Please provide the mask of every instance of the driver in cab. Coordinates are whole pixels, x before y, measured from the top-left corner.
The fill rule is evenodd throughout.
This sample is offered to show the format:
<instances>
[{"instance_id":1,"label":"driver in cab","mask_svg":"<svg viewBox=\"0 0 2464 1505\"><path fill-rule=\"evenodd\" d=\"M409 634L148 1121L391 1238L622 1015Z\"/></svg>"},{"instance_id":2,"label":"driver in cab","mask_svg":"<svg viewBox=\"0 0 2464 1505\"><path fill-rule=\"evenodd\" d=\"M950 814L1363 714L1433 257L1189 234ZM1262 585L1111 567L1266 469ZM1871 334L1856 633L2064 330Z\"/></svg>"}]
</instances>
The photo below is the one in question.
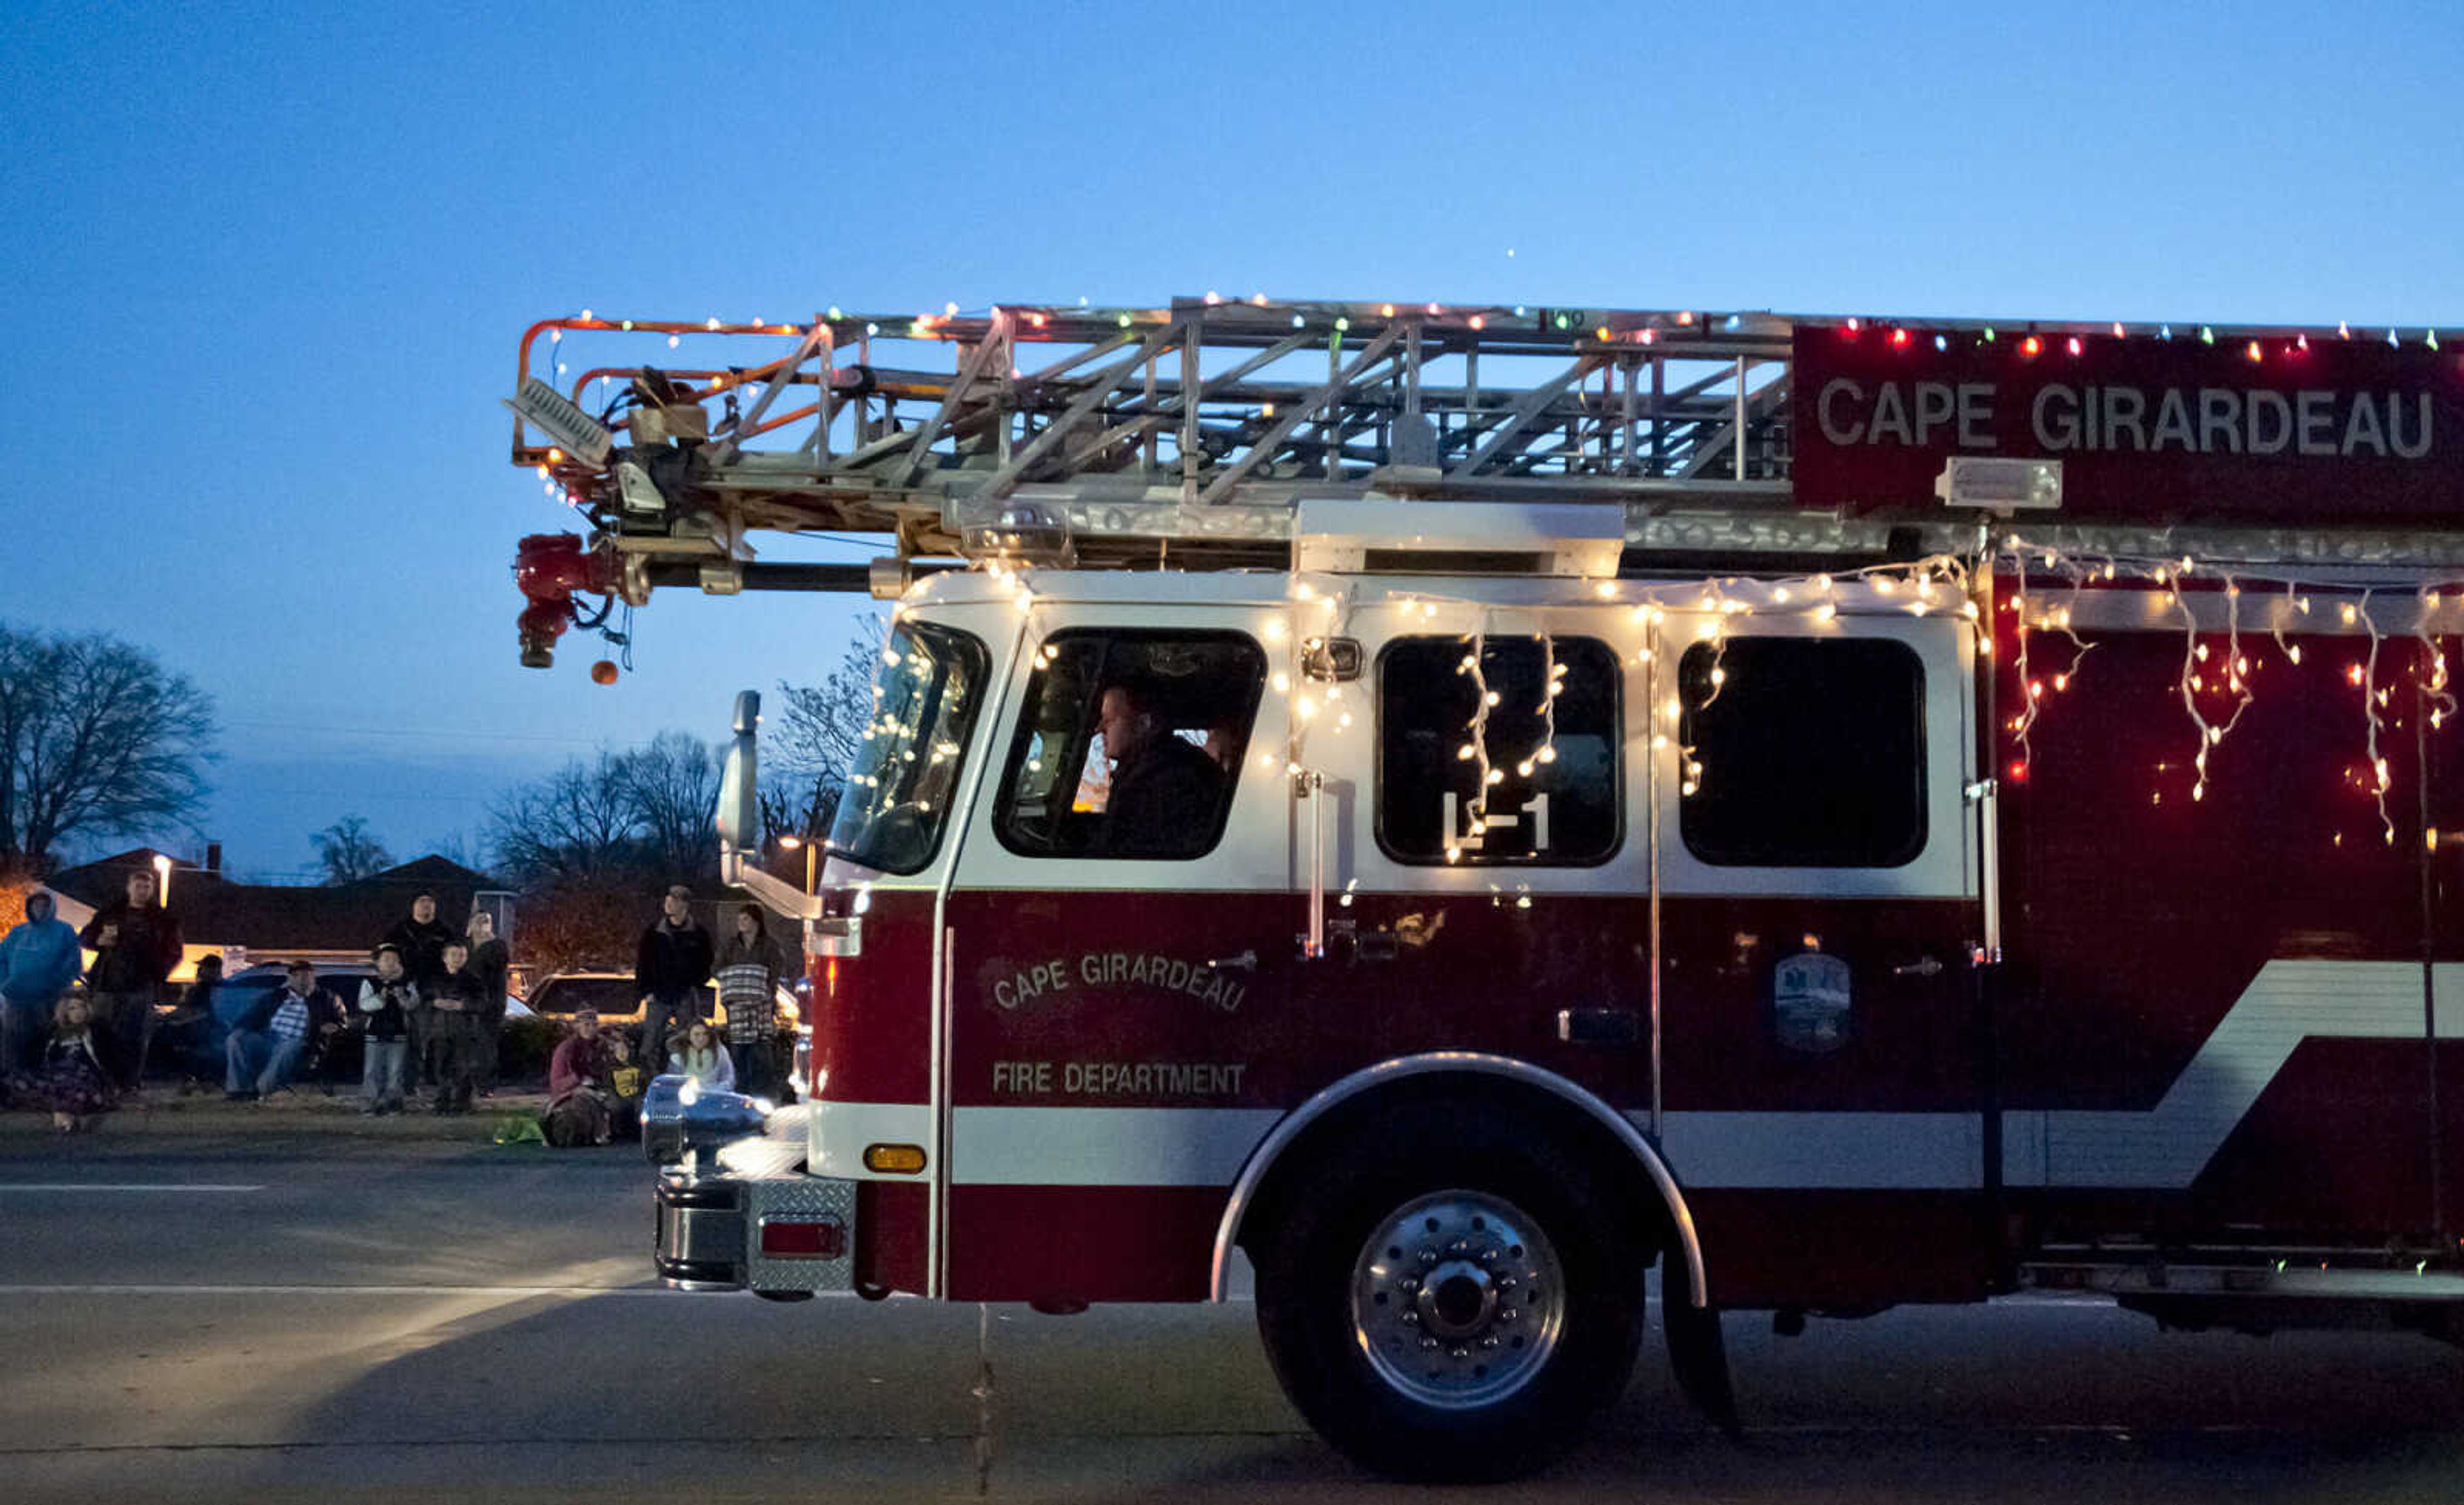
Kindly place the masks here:
<instances>
[{"instance_id":1,"label":"driver in cab","mask_svg":"<svg viewBox=\"0 0 2464 1505\"><path fill-rule=\"evenodd\" d=\"M1096 855L1174 857L1203 847L1216 814L1222 788L1222 769L1204 750L1175 735L1156 713L1157 698L1148 687L1132 681L1107 687L1099 702L1096 727L1112 766L1104 821L1095 848Z\"/></svg>"}]
</instances>

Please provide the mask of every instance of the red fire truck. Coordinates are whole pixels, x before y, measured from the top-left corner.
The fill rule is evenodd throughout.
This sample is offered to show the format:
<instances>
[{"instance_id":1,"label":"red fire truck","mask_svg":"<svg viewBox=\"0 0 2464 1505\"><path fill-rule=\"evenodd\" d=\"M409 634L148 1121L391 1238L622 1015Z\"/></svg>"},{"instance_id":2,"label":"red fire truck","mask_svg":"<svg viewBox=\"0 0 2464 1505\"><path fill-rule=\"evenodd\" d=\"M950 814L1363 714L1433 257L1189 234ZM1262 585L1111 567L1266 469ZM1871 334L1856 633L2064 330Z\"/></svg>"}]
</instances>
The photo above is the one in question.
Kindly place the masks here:
<instances>
[{"instance_id":1,"label":"red fire truck","mask_svg":"<svg viewBox=\"0 0 2464 1505\"><path fill-rule=\"evenodd\" d=\"M751 813L757 707L740 704L722 819L730 876L803 927L816 992L809 1109L762 1128L759 1105L661 1094L658 1268L677 1287L1085 1305L1221 1298L1245 1259L1272 1366L1312 1426L1369 1467L1411 1477L1501 1477L1552 1457L1621 1389L1644 1331L1646 1271L1661 1270L1666 1345L1689 1394L1726 1410L1720 1312L1849 1316L2033 1288L2093 1291L2179 1326L2384 1325L2464 1336L2454 1202L2464 1165L2464 968L2452 869L2464 795L2448 656L2464 618L2464 365L2430 332L2019 323L1205 299L1152 309L1027 308L733 325L551 320L525 339L515 452L592 530L524 542L524 656L542 664L588 594L638 606L653 588L864 588L894 604L876 688L817 883L765 872ZM640 338L777 343L769 361L533 376L548 356ZM876 533L895 545L868 567L761 562L747 540L801 530Z\"/></svg>"}]
</instances>

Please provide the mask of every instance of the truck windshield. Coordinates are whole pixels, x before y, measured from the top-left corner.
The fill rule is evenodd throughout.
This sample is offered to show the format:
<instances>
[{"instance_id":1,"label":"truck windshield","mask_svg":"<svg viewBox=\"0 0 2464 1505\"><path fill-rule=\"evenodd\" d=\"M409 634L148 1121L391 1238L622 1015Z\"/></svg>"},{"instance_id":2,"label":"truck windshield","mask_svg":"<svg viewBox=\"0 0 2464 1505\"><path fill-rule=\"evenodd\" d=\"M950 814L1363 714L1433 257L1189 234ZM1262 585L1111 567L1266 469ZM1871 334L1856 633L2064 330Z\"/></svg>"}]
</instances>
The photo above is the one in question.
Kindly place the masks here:
<instances>
[{"instance_id":1,"label":"truck windshield","mask_svg":"<svg viewBox=\"0 0 2464 1505\"><path fill-rule=\"evenodd\" d=\"M835 818L830 838L832 852L862 865L892 874L915 873L931 862L958 786L959 772L987 674L985 651L977 639L950 629L910 622L895 629L886 643L869 713Z\"/></svg>"}]
</instances>

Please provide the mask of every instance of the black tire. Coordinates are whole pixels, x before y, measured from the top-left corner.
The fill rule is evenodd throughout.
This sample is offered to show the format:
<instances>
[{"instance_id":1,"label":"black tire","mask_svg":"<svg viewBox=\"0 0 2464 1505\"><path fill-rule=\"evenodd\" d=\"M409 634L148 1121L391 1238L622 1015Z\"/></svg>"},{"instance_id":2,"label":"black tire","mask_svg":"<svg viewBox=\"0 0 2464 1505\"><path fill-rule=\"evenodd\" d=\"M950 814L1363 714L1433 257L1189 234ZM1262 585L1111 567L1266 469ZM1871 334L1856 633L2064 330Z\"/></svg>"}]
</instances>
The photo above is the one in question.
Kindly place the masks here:
<instances>
[{"instance_id":1,"label":"black tire","mask_svg":"<svg viewBox=\"0 0 2464 1505\"><path fill-rule=\"evenodd\" d=\"M1413 1481L1493 1481L1522 1476L1551 1462L1581 1438L1595 1415L1623 1391L1641 1335L1646 1255L1600 1172L1530 1122L1501 1121L1505 1115L1427 1102L1399 1108L1364 1136L1347 1137L1273 1204L1272 1225L1245 1237L1257 1271L1257 1315L1267 1356L1288 1398L1326 1440L1366 1469Z\"/></svg>"}]
</instances>

